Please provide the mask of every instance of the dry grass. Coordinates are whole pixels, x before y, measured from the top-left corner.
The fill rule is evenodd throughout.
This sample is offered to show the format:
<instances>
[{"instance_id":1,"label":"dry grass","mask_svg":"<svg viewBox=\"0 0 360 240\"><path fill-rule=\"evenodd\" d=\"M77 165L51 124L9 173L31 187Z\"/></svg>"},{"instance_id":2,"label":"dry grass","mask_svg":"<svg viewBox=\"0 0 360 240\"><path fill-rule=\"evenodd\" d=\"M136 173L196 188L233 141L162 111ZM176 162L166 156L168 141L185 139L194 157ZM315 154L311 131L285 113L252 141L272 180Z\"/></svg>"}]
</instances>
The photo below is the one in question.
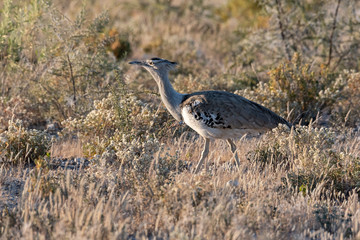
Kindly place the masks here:
<instances>
[{"instance_id":1,"label":"dry grass","mask_svg":"<svg viewBox=\"0 0 360 240\"><path fill-rule=\"evenodd\" d=\"M81 140L77 139L65 139L67 140L62 140L54 142L51 147L50 150L51 156L54 158L79 158L83 157L83 144Z\"/></svg>"},{"instance_id":2,"label":"dry grass","mask_svg":"<svg viewBox=\"0 0 360 240\"><path fill-rule=\"evenodd\" d=\"M270 165L263 166L258 162L245 160L242 153L242 164L237 171L235 165L226 161L231 157L222 142L216 142L212 148L212 153L209 161L211 166L200 174L194 175L187 170L175 173L162 185L156 184L160 173L148 172L145 182L127 190L127 177L117 166L105 167L94 163L88 168L80 170L51 170L41 175L33 169L21 176L20 171L13 175L7 170L2 169L2 197L7 204L9 210L3 210L1 217L1 231L3 237L50 239L67 238L73 239L86 238L124 239L129 238L171 238L252 239L296 239L313 238L320 239L356 237L359 233L360 221L358 195L356 190L350 192L346 197L325 187L326 182L319 182L314 189L303 192L291 186L288 169L279 165L275 169ZM175 149L180 151L180 159L186 158L190 151L194 154L188 160L197 161L199 140L176 140L168 145L170 149L164 151L171 154ZM22 194L17 194L16 208L5 193L6 187L21 181ZM236 145L245 153L264 140L258 139L250 139ZM353 146L356 142L358 150L359 139L350 139L345 141ZM48 181L55 186L53 190L43 187ZM162 156L155 152L156 159Z\"/></svg>"},{"instance_id":3,"label":"dry grass","mask_svg":"<svg viewBox=\"0 0 360 240\"><path fill-rule=\"evenodd\" d=\"M282 1L260 1L259 5L250 0L235 0L223 1L159 0L47 1L39 0L17 1L4 0L0 7L0 239L360 239L360 148L359 121L360 117L359 30L358 1ZM146 72L128 67L127 61L134 58L145 58L156 56L179 62L179 68L170 74L175 89L182 93L212 89L236 92L260 103L296 123L307 124L289 132L280 127L258 138L246 138L236 141L242 165L237 169L227 143L220 141L211 142L209 157L201 174L192 174L202 150L203 140L189 128L176 122L161 105L156 84ZM52 123L60 123L62 131L55 135L55 130L47 129ZM338 14L333 13L340 2ZM73 158L85 160L69 162Z\"/></svg>"}]
</instances>

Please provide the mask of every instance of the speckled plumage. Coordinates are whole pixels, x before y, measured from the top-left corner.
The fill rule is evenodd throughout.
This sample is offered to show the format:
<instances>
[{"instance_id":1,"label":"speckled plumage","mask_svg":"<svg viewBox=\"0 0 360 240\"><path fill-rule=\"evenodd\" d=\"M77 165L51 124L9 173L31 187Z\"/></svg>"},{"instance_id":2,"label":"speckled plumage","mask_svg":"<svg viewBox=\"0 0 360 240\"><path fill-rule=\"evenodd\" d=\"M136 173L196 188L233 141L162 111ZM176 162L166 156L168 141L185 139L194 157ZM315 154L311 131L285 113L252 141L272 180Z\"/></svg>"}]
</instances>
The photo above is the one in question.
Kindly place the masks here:
<instances>
[{"instance_id":1,"label":"speckled plumage","mask_svg":"<svg viewBox=\"0 0 360 240\"><path fill-rule=\"evenodd\" d=\"M159 58L153 58L148 60L130 62L130 64L140 65L150 72L159 87L161 98L166 107L173 117L179 121L183 120L185 123L201 135L205 140L205 144L198 164L196 168L195 173L200 171L204 159L208 156L210 139L225 139L228 143L238 165L240 164L236 151L236 146L231 139L240 137L246 134L258 134L276 127L280 124L286 124L290 129L291 125L287 121L270 110L258 104L238 95L223 91L206 91L187 94L180 94L174 90L168 78L168 72L176 67L177 63Z\"/></svg>"},{"instance_id":2,"label":"speckled plumage","mask_svg":"<svg viewBox=\"0 0 360 240\"><path fill-rule=\"evenodd\" d=\"M256 103L238 95L223 91L203 91L185 95L180 107L183 118L186 123L204 137L215 138L219 138L223 139L240 137L245 134L255 134L264 132L276 127L279 124L284 124L290 127L292 126L287 121L270 110Z\"/></svg>"}]
</instances>

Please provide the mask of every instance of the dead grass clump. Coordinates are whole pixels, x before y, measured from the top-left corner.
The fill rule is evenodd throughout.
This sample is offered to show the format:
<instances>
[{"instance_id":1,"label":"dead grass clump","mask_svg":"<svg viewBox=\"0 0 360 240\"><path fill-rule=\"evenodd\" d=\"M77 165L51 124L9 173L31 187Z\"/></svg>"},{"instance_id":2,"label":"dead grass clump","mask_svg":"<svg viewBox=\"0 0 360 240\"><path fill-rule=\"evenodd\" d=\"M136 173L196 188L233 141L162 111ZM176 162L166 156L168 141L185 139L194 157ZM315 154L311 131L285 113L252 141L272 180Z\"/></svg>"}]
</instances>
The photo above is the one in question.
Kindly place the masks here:
<instances>
[{"instance_id":1,"label":"dead grass clump","mask_svg":"<svg viewBox=\"0 0 360 240\"><path fill-rule=\"evenodd\" d=\"M335 125L338 119L344 119L345 123L338 128L340 128L344 126L357 127L360 125L359 121L360 111L360 105L359 107L360 99L360 73L358 72L346 70L340 74L338 78L338 82L347 82L342 92L343 98L335 104L333 114L331 118Z\"/></svg>"},{"instance_id":2,"label":"dead grass clump","mask_svg":"<svg viewBox=\"0 0 360 240\"><path fill-rule=\"evenodd\" d=\"M343 139L337 137L338 133L328 128L313 128L311 124L308 126L299 126L290 133L281 128L274 129L271 133L267 134L254 151L249 154L250 159L260 162L263 166L270 165L275 169L280 166L285 167L288 171L288 180L291 186L304 193L312 190L319 184L325 182L330 189L346 194L359 187L359 176L357 173L360 168L359 161L360 157L357 151L357 141L354 137L351 132L345 133L346 137L353 140L355 145L351 148L342 146Z\"/></svg>"}]
</instances>

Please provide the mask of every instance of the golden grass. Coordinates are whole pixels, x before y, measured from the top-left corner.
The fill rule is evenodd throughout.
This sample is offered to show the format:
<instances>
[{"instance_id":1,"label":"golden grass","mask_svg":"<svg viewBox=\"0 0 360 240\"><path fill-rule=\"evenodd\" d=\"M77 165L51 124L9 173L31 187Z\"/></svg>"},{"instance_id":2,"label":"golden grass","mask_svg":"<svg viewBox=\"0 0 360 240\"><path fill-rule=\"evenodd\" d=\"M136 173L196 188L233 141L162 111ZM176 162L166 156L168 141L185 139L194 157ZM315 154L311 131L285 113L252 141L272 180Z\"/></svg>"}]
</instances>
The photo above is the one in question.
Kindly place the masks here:
<instances>
[{"instance_id":1,"label":"golden grass","mask_svg":"<svg viewBox=\"0 0 360 240\"><path fill-rule=\"evenodd\" d=\"M299 239L309 238L324 239L335 239L360 236L360 205L356 188L345 197L327 188L325 182L318 183L315 188L304 193L290 183L289 169L280 165L275 168L270 164L264 165L252 160L246 160L245 154L263 141L263 138L253 138L235 142L241 152L241 165L237 171L234 163L229 162L231 155L225 142L220 141L212 142L208 168L195 176L188 170L174 171L164 183L159 185L158 178L162 176L156 170L145 173L144 181L127 188L129 181L138 181L119 169L119 165L106 166L94 162L87 168L80 170L68 170L59 168L42 172L33 169L26 173L14 172L1 168L2 178L0 186L4 203L0 217L0 230L4 238L47 239L57 239L61 238L76 239L90 238L99 239L153 238L218 239ZM154 162L167 155L172 156L178 152L179 156L177 161L186 160L196 165L202 146L202 140L191 133L184 137L169 141L160 152L152 153ZM10 200L8 195L4 194L4 188L17 180L22 193L18 194L15 202ZM359 140L355 137L344 141L352 152L359 148ZM67 141L63 146L73 145ZM8 213L5 206L10 208Z\"/></svg>"},{"instance_id":2,"label":"golden grass","mask_svg":"<svg viewBox=\"0 0 360 240\"><path fill-rule=\"evenodd\" d=\"M54 142L51 146L50 152L52 157L55 158L76 158L83 157L83 144L81 140L79 139L65 139L67 140L62 140Z\"/></svg>"},{"instance_id":3,"label":"golden grass","mask_svg":"<svg viewBox=\"0 0 360 240\"><path fill-rule=\"evenodd\" d=\"M2 78L0 89L0 158L7 163L0 166L0 239L360 239L360 207L359 198L360 176L359 98L358 33L354 30L358 1L353 0L341 5L331 45L327 26L333 26L335 1L264 1L265 8L255 7L243 14L239 6L253 6L252 0L215 1L165 0L122 0L84 1L73 1L13 0L5 0L0 17L0 70ZM291 119L307 118L309 127L298 126L297 131L283 131L281 127L258 138L246 138L236 141L242 166L236 167L230 149L224 141L211 141L209 157L201 174L192 174L203 148L203 140L188 128L175 122L159 102L156 86L150 75L141 70L130 69L126 60L156 56L179 62L179 68L170 74L175 89L182 93L211 89L235 91L272 109L284 117L287 113ZM46 132L29 130L33 127L43 127L49 121L61 122L63 129L56 142ZM125 44L120 52L129 58L119 60L112 55L111 42L120 40ZM66 158L87 158L86 165L64 164ZM324 119L321 130L311 122L317 114ZM260 17L257 22L245 23L240 19L247 15ZM283 58L290 58L288 51L299 60L292 63ZM331 60L328 54L329 46L342 46L333 50ZM282 40L279 19L285 21ZM329 68L321 64L329 62Z\"/></svg>"}]
</instances>

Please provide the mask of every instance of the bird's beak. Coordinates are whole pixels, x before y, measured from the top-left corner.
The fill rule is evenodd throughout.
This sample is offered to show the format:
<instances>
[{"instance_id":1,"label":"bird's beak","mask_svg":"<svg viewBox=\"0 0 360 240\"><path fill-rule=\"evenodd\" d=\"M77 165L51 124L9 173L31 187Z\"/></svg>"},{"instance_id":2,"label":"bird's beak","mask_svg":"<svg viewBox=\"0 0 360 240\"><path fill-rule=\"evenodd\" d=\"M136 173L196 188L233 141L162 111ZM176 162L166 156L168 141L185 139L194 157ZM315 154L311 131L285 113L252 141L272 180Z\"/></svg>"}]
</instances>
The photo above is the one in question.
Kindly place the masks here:
<instances>
[{"instance_id":1,"label":"bird's beak","mask_svg":"<svg viewBox=\"0 0 360 240\"><path fill-rule=\"evenodd\" d=\"M129 64L140 65L144 64L140 61L134 60L136 61L133 61L129 62Z\"/></svg>"}]
</instances>

